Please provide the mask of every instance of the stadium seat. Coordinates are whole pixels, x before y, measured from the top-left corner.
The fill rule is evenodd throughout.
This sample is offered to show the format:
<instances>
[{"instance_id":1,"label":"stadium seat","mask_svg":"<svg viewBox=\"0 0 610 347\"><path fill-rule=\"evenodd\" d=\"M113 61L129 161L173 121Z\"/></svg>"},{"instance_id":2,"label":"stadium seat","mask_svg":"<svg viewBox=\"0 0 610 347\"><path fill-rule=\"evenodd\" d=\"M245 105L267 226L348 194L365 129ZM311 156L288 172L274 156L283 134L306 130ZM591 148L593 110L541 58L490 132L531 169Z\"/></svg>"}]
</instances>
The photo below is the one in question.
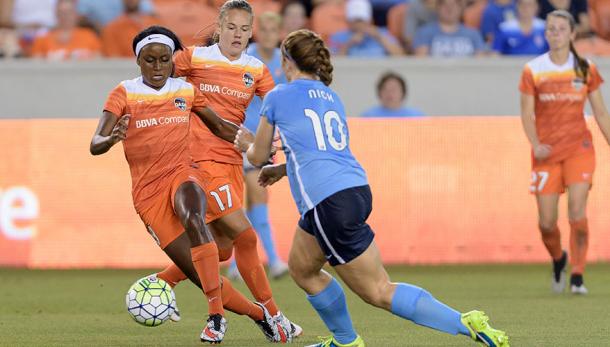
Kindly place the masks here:
<instances>
[{"instance_id":1,"label":"stadium seat","mask_svg":"<svg viewBox=\"0 0 610 347\"><path fill-rule=\"evenodd\" d=\"M312 12L311 21L312 30L316 32L326 41L333 34L337 32L348 28L347 22L345 18L345 4L343 0L329 0L315 7Z\"/></svg>"},{"instance_id":2,"label":"stadium seat","mask_svg":"<svg viewBox=\"0 0 610 347\"><path fill-rule=\"evenodd\" d=\"M599 37L593 37L577 40L574 44L575 48L579 54L585 57L600 56L606 57L610 57L610 41L605 40Z\"/></svg>"},{"instance_id":3,"label":"stadium seat","mask_svg":"<svg viewBox=\"0 0 610 347\"><path fill-rule=\"evenodd\" d=\"M487 4L487 0L474 0L466 7L463 13L463 21L465 26L478 30L480 27L482 16L485 8Z\"/></svg>"},{"instance_id":4,"label":"stadium seat","mask_svg":"<svg viewBox=\"0 0 610 347\"><path fill-rule=\"evenodd\" d=\"M154 3L157 15L164 24L178 35L184 44L188 46L198 44L202 44L208 36L212 35L216 27L215 23L217 19L218 11L206 5L202 1L194 0L155 0Z\"/></svg>"},{"instance_id":5,"label":"stadium seat","mask_svg":"<svg viewBox=\"0 0 610 347\"><path fill-rule=\"evenodd\" d=\"M589 15L593 31L602 38L610 41L610 0L588 0L589 8Z\"/></svg>"},{"instance_id":6,"label":"stadium seat","mask_svg":"<svg viewBox=\"0 0 610 347\"><path fill-rule=\"evenodd\" d=\"M393 36L397 38L402 42L404 42L403 32L404 22L408 9L408 3L404 2L405 3L398 4L391 7L387 14L387 27L389 31Z\"/></svg>"}]
</instances>

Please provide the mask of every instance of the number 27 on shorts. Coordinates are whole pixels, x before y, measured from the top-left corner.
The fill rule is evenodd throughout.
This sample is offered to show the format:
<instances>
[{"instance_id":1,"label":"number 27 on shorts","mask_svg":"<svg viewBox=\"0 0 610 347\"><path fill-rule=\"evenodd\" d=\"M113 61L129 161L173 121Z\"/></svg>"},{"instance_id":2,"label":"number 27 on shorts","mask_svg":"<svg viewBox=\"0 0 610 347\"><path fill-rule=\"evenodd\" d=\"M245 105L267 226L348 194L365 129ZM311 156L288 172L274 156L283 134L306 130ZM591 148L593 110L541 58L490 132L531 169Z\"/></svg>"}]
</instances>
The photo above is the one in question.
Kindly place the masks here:
<instances>
[{"instance_id":1,"label":"number 27 on shorts","mask_svg":"<svg viewBox=\"0 0 610 347\"><path fill-rule=\"evenodd\" d=\"M532 171L530 190L533 193L541 193L544 188L548 180L549 176L549 172L545 171Z\"/></svg>"}]
</instances>

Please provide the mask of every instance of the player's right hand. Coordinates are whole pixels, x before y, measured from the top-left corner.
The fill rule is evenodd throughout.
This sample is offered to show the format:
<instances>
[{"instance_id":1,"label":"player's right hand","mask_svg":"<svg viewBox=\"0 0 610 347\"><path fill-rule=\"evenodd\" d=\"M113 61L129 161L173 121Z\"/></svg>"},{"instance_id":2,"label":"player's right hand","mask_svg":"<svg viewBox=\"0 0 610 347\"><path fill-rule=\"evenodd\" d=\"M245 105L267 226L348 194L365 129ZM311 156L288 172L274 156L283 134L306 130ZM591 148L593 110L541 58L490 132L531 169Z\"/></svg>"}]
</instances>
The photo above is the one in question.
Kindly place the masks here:
<instances>
[{"instance_id":1,"label":"player's right hand","mask_svg":"<svg viewBox=\"0 0 610 347\"><path fill-rule=\"evenodd\" d=\"M110 136L113 143L116 143L125 139L127 134L127 131L129 123L131 116L130 114L126 114L119 118L118 122L115 125Z\"/></svg>"},{"instance_id":2,"label":"player's right hand","mask_svg":"<svg viewBox=\"0 0 610 347\"><path fill-rule=\"evenodd\" d=\"M539 144L533 148L533 151L535 159L539 160L543 160L547 158L551 155L552 149L551 145L545 144Z\"/></svg>"}]
</instances>

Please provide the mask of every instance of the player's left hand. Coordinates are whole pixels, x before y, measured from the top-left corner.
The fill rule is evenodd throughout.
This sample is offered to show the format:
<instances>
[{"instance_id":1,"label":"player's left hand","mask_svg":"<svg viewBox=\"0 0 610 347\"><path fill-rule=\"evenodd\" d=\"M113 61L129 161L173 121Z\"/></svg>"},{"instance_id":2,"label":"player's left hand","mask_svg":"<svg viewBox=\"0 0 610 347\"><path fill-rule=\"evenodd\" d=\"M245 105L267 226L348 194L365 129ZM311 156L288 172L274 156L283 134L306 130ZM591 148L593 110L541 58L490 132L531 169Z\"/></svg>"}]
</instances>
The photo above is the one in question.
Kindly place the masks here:
<instances>
[{"instance_id":1,"label":"player's left hand","mask_svg":"<svg viewBox=\"0 0 610 347\"><path fill-rule=\"evenodd\" d=\"M241 152L246 152L250 146L254 141L254 134L251 132L246 128L242 126L237 132L237 133L234 140L234 147Z\"/></svg>"},{"instance_id":2,"label":"player's left hand","mask_svg":"<svg viewBox=\"0 0 610 347\"><path fill-rule=\"evenodd\" d=\"M286 175L286 168L285 164L275 164L273 165L267 165L262 168L259 174L258 182L262 187L266 187L275 183L281 179L282 177Z\"/></svg>"}]
</instances>

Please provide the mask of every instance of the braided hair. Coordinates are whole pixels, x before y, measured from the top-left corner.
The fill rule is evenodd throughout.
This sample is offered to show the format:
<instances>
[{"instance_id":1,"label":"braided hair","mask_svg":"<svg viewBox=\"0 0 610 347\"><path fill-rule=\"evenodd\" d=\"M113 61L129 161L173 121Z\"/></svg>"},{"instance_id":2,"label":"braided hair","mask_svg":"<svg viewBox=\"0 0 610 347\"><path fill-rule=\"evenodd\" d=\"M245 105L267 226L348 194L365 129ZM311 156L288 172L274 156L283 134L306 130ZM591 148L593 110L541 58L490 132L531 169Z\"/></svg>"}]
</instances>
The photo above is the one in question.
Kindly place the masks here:
<instances>
[{"instance_id":1,"label":"braided hair","mask_svg":"<svg viewBox=\"0 0 610 347\"><path fill-rule=\"evenodd\" d=\"M299 70L315 75L327 86L331 84L333 77L333 66L330 59L330 53L323 40L315 33L306 29L302 29L290 33L284 40L282 44L282 51L287 58L295 63Z\"/></svg>"}]
</instances>

